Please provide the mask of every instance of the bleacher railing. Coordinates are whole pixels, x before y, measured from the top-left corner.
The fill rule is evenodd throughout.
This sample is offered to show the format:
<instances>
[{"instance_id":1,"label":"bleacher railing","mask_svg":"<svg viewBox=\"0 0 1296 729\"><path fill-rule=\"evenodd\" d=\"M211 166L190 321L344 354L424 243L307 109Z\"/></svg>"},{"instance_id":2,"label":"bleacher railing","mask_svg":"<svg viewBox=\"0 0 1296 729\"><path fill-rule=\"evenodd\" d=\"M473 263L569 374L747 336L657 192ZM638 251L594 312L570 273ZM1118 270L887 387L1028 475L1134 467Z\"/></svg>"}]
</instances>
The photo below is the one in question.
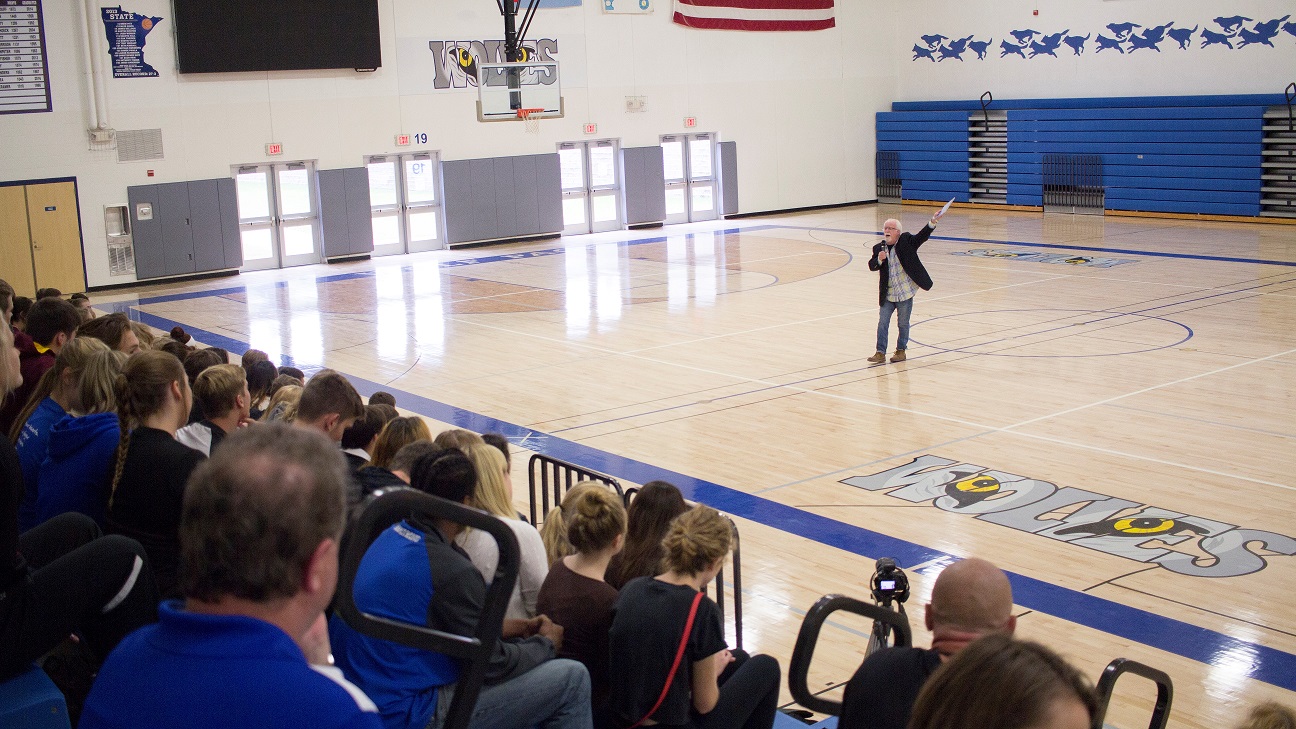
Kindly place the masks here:
<instances>
[{"instance_id":1,"label":"bleacher railing","mask_svg":"<svg viewBox=\"0 0 1296 729\"><path fill-rule=\"evenodd\" d=\"M1096 687L1099 699L1099 710L1094 721L1094 726L1102 727L1116 682L1123 674L1130 673L1152 680L1157 686L1157 700L1148 727L1152 729L1166 729L1173 699L1173 686L1170 677L1164 672L1141 663L1123 658L1117 658L1110 662L1100 677Z\"/></svg>"},{"instance_id":2,"label":"bleacher railing","mask_svg":"<svg viewBox=\"0 0 1296 729\"><path fill-rule=\"evenodd\" d=\"M900 202L902 195L902 180L900 165L899 153L894 151L878 151L876 155L876 175L877 195L879 202Z\"/></svg>"},{"instance_id":3,"label":"bleacher railing","mask_svg":"<svg viewBox=\"0 0 1296 729\"><path fill-rule=\"evenodd\" d=\"M1104 207L1105 196L1102 155L1045 153L1042 160L1043 178L1043 204L1046 212L1094 213L1102 214Z\"/></svg>"},{"instance_id":4,"label":"bleacher railing","mask_svg":"<svg viewBox=\"0 0 1296 729\"><path fill-rule=\"evenodd\" d=\"M539 517L547 513L552 507L560 504L567 490L581 481L592 480L607 484L621 496L628 509L639 488L623 489L615 478L540 454L535 454L530 458L528 471L529 479L530 511L532 524L538 527L540 523ZM741 574L741 545L739 531L733 519L722 514L730 524L732 532L732 581L733 585L734 647L743 649L742 579ZM722 626L725 620L726 602L724 587L725 573L723 569L715 577L715 594L713 598L720 610ZM686 502L692 507L696 502Z\"/></svg>"}]
</instances>

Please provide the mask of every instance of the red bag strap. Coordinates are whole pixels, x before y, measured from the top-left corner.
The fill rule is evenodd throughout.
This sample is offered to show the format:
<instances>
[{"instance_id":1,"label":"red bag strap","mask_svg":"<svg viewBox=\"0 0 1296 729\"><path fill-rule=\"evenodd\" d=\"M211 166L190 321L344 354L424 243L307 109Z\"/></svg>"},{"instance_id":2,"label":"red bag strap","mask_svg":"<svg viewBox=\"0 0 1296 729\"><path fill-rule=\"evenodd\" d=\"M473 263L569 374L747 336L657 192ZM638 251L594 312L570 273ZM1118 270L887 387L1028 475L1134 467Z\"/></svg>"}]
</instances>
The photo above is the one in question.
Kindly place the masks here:
<instances>
[{"instance_id":1,"label":"red bag strap","mask_svg":"<svg viewBox=\"0 0 1296 729\"><path fill-rule=\"evenodd\" d=\"M704 595L700 590L693 599L682 637L661 693L654 705L643 717L627 729L637 729L655 713L664 701L672 684L678 668L682 660L695 619L698 607Z\"/></svg>"}]
</instances>

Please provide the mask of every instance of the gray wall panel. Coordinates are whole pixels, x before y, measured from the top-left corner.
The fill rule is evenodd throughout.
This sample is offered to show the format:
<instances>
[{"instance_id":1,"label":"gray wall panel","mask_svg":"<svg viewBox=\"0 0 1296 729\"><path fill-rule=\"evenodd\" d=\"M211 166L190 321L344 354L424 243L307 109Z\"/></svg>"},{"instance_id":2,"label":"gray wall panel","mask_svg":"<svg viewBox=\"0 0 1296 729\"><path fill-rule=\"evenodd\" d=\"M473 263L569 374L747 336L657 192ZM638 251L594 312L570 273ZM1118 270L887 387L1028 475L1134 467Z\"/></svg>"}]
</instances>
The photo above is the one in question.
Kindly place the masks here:
<instances>
[{"instance_id":1,"label":"gray wall panel","mask_svg":"<svg viewBox=\"0 0 1296 729\"><path fill-rule=\"evenodd\" d=\"M665 199L664 160L661 145L653 145L647 147L623 148L622 152L626 214L626 225L664 222L666 216Z\"/></svg>"},{"instance_id":2,"label":"gray wall panel","mask_svg":"<svg viewBox=\"0 0 1296 729\"><path fill-rule=\"evenodd\" d=\"M165 275L161 225L158 209L158 185L145 185L127 187L136 276L141 279L151 278ZM152 212L151 220L140 221L137 217L137 211L140 204L147 204Z\"/></svg>"},{"instance_id":3,"label":"gray wall panel","mask_svg":"<svg viewBox=\"0 0 1296 729\"><path fill-rule=\"evenodd\" d=\"M494 189L495 225L487 237L491 238L516 236L520 233L516 209L519 196L530 194L526 185L519 185L514 178L514 158L510 157L493 158L494 178Z\"/></svg>"},{"instance_id":4,"label":"gray wall panel","mask_svg":"<svg viewBox=\"0 0 1296 729\"><path fill-rule=\"evenodd\" d=\"M217 182L218 188L224 252L224 267L229 268L240 268L243 263L243 259L241 247L241 239L238 222L236 183L233 178L220 178Z\"/></svg>"},{"instance_id":5,"label":"gray wall panel","mask_svg":"<svg viewBox=\"0 0 1296 729\"><path fill-rule=\"evenodd\" d=\"M515 200L513 207L516 215L517 235L526 235L540 232L538 204L536 188L537 170L537 163L534 156L518 156L513 159L513 173Z\"/></svg>"},{"instance_id":6,"label":"gray wall panel","mask_svg":"<svg viewBox=\"0 0 1296 729\"><path fill-rule=\"evenodd\" d=\"M471 228L471 213L472 209L471 190L471 165L469 160L455 160L442 162L442 180L444 195L444 207L447 241L452 244L473 240L467 235Z\"/></svg>"},{"instance_id":7,"label":"gray wall panel","mask_svg":"<svg viewBox=\"0 0 1296 729\"><path fill-rule=\"evenodd\" d=\"M224 245L218 184L218 180L189 181L188 188L190 215L190 229L193 246L193 262L195 271L221 270L225 267Z\"/></svg>"},{"instance_id":8,"label":"gray wall panel","mask_svg":"<svg viewBox=\"0 0 1296 729\"><path fill-rule=\"evenodd\" d=\"M344 170L321 170L317 173L321 224L321 233L326 257L344 256L350 254L350 237L345 190Z\"/></svg>"},{"instance_id":9,"label":"gray wall panel","mask_svg":"<svg viewBox=\"0 0 1296 729\"><path fill-rule=\"evenodd\" d=\"M561 182L559 157L556 153L533 156L536 161L536 181L535 185L540 233L561 233L564 227L562 208Z\"/></svg>"},{"instance_id":10,"label":"gray wall panel","mask_svg":"<svg viewBox=\"0 0 1296 729\"><path fill-rule=\"evenodd\" d=\"M355 254L371 253L374 248L371 215L371 208L368 172L367 168L348 168L344 174L348 224L350 235L350 253Z\"/></svg>"},{"instance_id":11,"label":"gray wall panel","mask_svg":"<svg viewBox=\"0 0 1296 729\"><path fill-rule=\"evenodd\" d=\"M495 170L494 159L478 159L470 161L472 188L470 237L466 240L482 240L496 237L497 226Z\"/></svg>"},{"instance_id":12,"label":"gray wall panel","mask_svg":"<svg viewBox=\"0 0 1296 729\"><path fill-rule=\"evenodd\" d=\"M164 275L174 275L194 272L193 247L190 225L190 212L188 182L164 183L158 186L158 207L154 215L161 215L161 227L163 246Z\"/></svg>"},{"instance_id":13,"label":"gray wall panel","mask_svg":"<svg viewBox=\"0 0 1296 729\"><path fill-rule=\"evenodd\" d=\"M739 212L738 201L738 186L736 142L730 141L719 143L720 166L719 171L721 180L722 196L720 212L724 215L735 214Z\"/></svg>"}]
</instances>

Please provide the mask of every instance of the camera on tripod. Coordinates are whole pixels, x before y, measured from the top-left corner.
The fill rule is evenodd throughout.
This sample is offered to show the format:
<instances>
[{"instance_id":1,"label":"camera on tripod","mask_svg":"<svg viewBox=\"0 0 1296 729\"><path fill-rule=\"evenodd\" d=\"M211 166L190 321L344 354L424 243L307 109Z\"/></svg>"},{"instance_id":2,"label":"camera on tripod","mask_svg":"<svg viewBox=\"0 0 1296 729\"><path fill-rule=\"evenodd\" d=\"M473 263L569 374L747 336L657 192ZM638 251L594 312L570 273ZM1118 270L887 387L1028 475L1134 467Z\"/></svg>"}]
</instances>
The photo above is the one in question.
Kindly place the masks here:
<instances>
[{"instance_id":1,"label":"camera on tripod","mask_svg":"<svg viewBox=\"0 0 1296 729\"><path fill-rule=\"evenodd\" d=\"M910 595L909 583L905 573L892 558L881 558L877 560L875 572L871 579L871 591L875 601L884 606L890 606L893 602L903 604Z\"/></svg>"}]
</instances>

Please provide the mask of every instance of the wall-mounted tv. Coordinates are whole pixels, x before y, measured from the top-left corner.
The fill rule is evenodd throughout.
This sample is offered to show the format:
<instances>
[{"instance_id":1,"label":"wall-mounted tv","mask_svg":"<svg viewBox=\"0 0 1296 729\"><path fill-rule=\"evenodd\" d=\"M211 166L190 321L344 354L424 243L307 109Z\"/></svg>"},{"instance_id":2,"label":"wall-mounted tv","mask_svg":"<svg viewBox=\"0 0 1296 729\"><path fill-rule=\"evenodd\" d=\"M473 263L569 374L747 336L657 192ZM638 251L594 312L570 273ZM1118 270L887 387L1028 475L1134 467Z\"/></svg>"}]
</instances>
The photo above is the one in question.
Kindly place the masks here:
<instances>
[{"instance_id":1,"label":"wall-mounted tv","mask_svg":"<svg viewBox=\"0 0 1296 729\"><path fill-rule=\"evenodd\" d=\"M374 70L381 66L381 49L377 0L172 0L179 72L200 73L324 69Z\"/></svg>"}]
</instances>

